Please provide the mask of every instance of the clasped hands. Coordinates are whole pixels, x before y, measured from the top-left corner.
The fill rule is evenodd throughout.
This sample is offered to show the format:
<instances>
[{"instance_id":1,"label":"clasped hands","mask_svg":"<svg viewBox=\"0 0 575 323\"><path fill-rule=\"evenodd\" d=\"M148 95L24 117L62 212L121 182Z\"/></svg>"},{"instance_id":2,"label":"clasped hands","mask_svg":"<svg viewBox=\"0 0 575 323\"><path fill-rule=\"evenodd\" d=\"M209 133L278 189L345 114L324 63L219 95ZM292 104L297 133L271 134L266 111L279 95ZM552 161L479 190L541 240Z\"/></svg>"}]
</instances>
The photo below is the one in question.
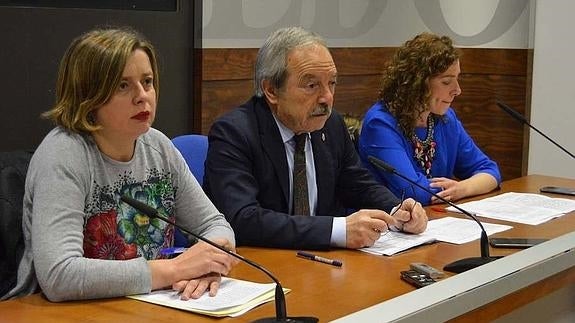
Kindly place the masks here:
<instances>
[{"instance_id":1,"label":"clasped hands","mask_svg":"<svg viewBox=\"0 0 575 323\"><path fill-rule=\"evenodd\" d=\"M371 209L362 209L350 215L346 218L346 248L355 249L372 246L380 237L382 232L386 232L391 229L396 229L400 231L417 234L421 233L426 230L428 219L426 213L421 204L417 202L412 198L408 198L395 208L391 215L384 211Z\"/></svg>"},{"instance_id":2,"label":"clasped hands","mask_svg":"<svg viewBox=\"0 0 575 323\"><path fill-rule=\"evenodd\" d=\"M175 273L178 277L176 282L172 284L172 289L181 293L181 300L195 299L199 298L204 292L209 291L209 296L215 296L219 288L222 275L227 275L233 266L239 262L238 259L204 242L200 241L172 260L174 263L174 270L179 271ZM235 252L229 241L222 239L214 239L214 242L227 249Z\"/></svg>"}]
</instances>

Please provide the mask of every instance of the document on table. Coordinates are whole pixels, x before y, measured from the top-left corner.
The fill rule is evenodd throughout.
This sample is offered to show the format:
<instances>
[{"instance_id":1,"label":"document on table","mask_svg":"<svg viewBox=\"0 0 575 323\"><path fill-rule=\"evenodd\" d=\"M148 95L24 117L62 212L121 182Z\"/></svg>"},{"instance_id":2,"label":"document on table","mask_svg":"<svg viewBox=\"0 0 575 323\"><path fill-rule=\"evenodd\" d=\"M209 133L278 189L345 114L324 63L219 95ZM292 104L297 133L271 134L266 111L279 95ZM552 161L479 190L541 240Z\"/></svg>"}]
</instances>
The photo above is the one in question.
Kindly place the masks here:
<instances>
[{"instance_id":1,"label":"document on table","mask_svg":"<svg viewBox=\"0 0 575 323\"><path fill-rule=\"evenodd\" d=\"M411 234L391 231L382 234L372 247L358 249L368 253L391 256L392 255L419 245L440 241L456 244L463 244L480 238L481 234L481 230L478 224L474 220L449 217L446 217L429 221L426 231L421 234ZM504 231L512 228L511 226L481 222L488 236L495 233Z\"/></svg>"},{"instance_id":2,"label":"document on table","mask_svg":"<svg viewBox=\"0 0 575 323\"><path fill-rule=\"evenodd\" d=\"M532 225L537 225L575 210L575 200L560 198L552 198L544 195L532 193L521 193L509 192L480 200L457 204L461 208L478 216L495 219ZM460 212L452 207L448 207L447 210L454 212Z\"/></svg>"},{"instance_id":3,"label":"document on table","mask_svg":"<svg viewBox=\"0 0 575 323\"><path fill-rule=\"evenodd\" d=\"M438 219L429 221L426 233L427 233L433 236L439 241L456 244L463 244L480 238L481 234L481 229L475 220L450 217L445 217ZM481 222L488 236L493 234L511 229L513 226Z\"/></svg>"},{"instance_id":4,"label":"document on table","mask_svg":"<svg viewBox=\"0 0 575 323\"><path fill-rule=\"evenodd\" d=\"M427 231L419 235L402 233L401 232L387 231L386 233L382 233L381 237L375 242L373 246L359 249L361 251L373 254L390 256L399 252L421 245L435 242L435 238L427 234Z\"/></svg>"},{"instance_id":5,"label":"document on table","mask_svg":"<svg viewBox=\"0 0 575 323\"><path fill-rule=\"evenodd\" d=\"M127 297L138 300L206 315L218 317L228 316L231 317L236 317L245 313L251 309L261 304L274 300L276 283L270 283L264 284L230 278L226 277L222 277L221 283L216 296L210 297L207 292L198 299L181 300L179 292L172 290L162 290L154 291L148 294L132 295ZM288 293L290 290L284 288L284 293Z\"/></svg>"}]
</instances>

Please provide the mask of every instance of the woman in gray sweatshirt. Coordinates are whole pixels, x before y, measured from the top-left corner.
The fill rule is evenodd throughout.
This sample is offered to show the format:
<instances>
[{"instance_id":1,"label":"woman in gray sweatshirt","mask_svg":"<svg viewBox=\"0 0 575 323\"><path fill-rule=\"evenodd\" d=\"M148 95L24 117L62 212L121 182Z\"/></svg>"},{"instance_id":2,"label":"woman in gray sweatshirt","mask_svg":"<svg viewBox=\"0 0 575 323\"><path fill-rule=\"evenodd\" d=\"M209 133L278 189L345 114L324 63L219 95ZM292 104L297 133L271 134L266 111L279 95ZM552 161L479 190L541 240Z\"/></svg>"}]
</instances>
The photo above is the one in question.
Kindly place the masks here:
<instances>
[{"instance_id":1,"label":"woman in gray sweatshirt","mask_svg":"<svg viewBox=\"0 0 575 323\"><path fill-rule=\"evenodd\" d=\"M129 29L94 29L74 39L61 61L57 83L55 107L43 114L57 125L45 138L32 157L27 176L23 208L23 230L25 241L25 251L19 267L17 284L4 299L30 294L40 289L52 301L60 301L123 296L169 287L182 291L182 298L197 298L207 291L213 295L217 292L221 274L226 275L237 261L229 255L200 241L175 258L167 259L161 251L174 245L174 227L144 214L120 201L120 197L126 195L149 205L171 220L230 249L235 247L234 233L222 214L215 208L189 170L182 156L165 135L151 127L155 117L159 83L156 55L151 44L138 33Z\"/></svg>"}]
</instances>

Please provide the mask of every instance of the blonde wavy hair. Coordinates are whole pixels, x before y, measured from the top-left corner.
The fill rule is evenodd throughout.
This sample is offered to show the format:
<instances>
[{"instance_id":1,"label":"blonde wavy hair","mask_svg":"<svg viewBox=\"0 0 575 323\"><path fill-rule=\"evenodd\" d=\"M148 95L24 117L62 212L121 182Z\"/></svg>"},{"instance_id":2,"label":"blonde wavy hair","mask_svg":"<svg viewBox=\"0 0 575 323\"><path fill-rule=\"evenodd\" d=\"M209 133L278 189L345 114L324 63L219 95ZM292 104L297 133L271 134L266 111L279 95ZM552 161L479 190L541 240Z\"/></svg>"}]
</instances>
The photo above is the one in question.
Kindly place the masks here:
<instances>
[{"instance_id":1,"label":"blonde wavy hair","mask_svg":"<svg viewBox=\"0 0 575 323\"><path fill-rule=\"evenodd\" d=\"M153 85L156 91L156 101L159 94L159 79L156 55L152 44L137 32L127 27L120 28L106 28L92 30L74 39L69 46L60 62L56 87L56 103L49 111L44 112L42 116L51 120L56 124L76 133L90 133L101 128L94 123L93 113L100 107L108 102L116 91L120 83L125 65L128 59L136 49L140 49L147 53L153 72Z\"/></svg>"}]
</instances>

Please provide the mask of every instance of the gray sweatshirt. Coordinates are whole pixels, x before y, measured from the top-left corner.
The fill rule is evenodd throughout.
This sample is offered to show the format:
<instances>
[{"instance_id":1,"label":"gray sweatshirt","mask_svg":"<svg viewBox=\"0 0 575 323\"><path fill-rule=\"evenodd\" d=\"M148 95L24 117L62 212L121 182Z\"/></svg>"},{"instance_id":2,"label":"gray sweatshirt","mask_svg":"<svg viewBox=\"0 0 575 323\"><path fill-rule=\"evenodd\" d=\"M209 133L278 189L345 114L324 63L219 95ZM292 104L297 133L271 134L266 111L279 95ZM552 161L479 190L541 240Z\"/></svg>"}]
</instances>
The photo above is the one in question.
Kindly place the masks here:
<instances>
[{"instance_id":1,"label":"gray sweatshirt","mask_svg":"<svg viewBox=\"0 0 575 323\"><path fill-rule=\"evenodd\" d=\"M158 209L160 213L192 231L208 238L224 238L234 243L234 235L230 225L206 196L179 152L167 137L153 128L138 138L132 160L128 162L119 162L111 159L101 153L91 136L75 134L58 127L52 130L38 147L31 161L27 175L23 209L22 227L25 241L25 251L19 267L17 285L3 298L7 299L33 293L39 285L49 300L57 301L112 297L151 292L151 272L146 260L162 258L161 249L173 246L174 227L156 219L151 219L119 200L121 195L127 195Z\"/></svg>"}]
</instances>

